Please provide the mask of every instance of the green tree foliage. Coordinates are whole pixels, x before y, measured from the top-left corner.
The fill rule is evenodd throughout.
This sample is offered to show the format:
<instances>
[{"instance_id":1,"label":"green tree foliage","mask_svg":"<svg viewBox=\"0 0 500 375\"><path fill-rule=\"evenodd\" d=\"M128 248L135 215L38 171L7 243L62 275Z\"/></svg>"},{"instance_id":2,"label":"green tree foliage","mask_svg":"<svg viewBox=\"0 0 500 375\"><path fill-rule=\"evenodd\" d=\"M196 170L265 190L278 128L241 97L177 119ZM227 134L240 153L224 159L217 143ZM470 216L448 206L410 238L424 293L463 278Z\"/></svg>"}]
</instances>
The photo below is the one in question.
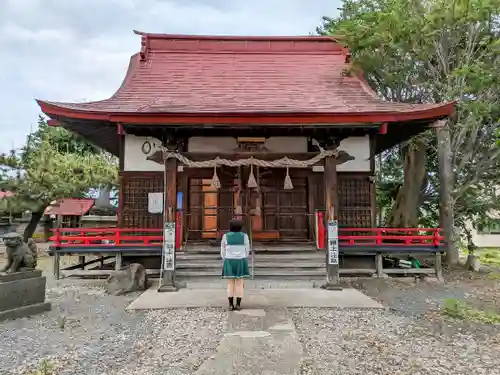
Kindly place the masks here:
<instances>
[{"instance_id":1,"label":"green tree foliage","mask_svg":"<svg viewBox=\"0 0 500 375\"><path fill-rule=\"evenodd\" d=\"M494 189L500 182L500 167L499 148L497 144L500 113L500 43L499 38L500 0L344 0L338 18L325 18L317 33L338 36L347 44L353 54L353 69L361 70L373 89L386 100L413 103L433 103L457 101L456 115L444 124L450 128L453 170L452 197L456 227L463 230L467 221L480 222L485 220L487 211L500 208ZM438 184L435 136L430 131L384 153L382 157L379 193L379 203L386 205L385 223L389 225L411 226L419 224L437 224ZM452 248L451 263L455 262L459 253Z\"/></svg>"},{"instance_id":2,"label":"green tree foliage","mask_svg":"<svg viewBox=\"0 0 500 375\"><path fill-rule=\"evenodd\" d=\"M105 186L115 186L118 178L118 167L116 159L112 156L96 149L72 135L64 129L48 127L46 123L41 119L37 130L29 135L26 145L19 151L0 156L1 177L0 182L2 190L11 191L14 196L0 200L0 211L17 214L27 211L32 212L32 220L25 233L25 238L30 238L46 207L53 201L61 198L70 197L76 198L85 196L90 189Z\"/></svg>"}]
</instances>

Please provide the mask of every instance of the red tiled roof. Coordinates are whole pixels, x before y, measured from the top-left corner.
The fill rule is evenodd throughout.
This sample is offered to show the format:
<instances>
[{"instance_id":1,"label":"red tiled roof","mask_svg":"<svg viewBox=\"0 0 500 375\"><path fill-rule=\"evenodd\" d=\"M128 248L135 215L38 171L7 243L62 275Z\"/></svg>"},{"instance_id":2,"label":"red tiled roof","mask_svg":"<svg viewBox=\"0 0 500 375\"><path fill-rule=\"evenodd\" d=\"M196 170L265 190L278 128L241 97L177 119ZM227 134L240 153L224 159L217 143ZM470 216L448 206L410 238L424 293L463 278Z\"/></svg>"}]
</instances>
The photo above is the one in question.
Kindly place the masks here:
<instances>
[{"instance_id":1,"label":"red tiled roof","mask_svg":"<svg viewBox=\"0 0 500 375\"><path fill-rule=\"evenodd\" d=\"M43 215L53 215L76 216L80 216L86 214L93 206L96 200L92 199L82 199L68 198L64 198L59 200L53 205L48 206L45 210Z\"/></svg>"},{"instance_id":2,"label":"red tiled roof","mask_svg":"<svg viewBox=\"0 0 500 375\"><path fill-rule=\"evenodd\" d=\"M14 196L14 193L10 191L0 191L0 199L5 198L11 197Z\"/></svg>"},{"instance_id":3,"label":"red tiled roof","mask_svg":"<svg viewBox=\"0 0 500 375\"><path fill-rule=\"evenodd\" d=\"M142 51L132 56L127 74L120 88L111 98L97 102L79 103L39 102L45 113L71 117L75 115L81 118L92 115L88 118L114 120L101 115L120 114L174 114L206 115L226 114L363 114L414 113L416 118L425 117L424 113L437 110L445 116L452 111L453 104L412 104L388 102L380 99L360 77L346 74L349 68L348 51L331 37L220 37L188 36L138 33L142 36Z\"/></svg>"}]
</instances>

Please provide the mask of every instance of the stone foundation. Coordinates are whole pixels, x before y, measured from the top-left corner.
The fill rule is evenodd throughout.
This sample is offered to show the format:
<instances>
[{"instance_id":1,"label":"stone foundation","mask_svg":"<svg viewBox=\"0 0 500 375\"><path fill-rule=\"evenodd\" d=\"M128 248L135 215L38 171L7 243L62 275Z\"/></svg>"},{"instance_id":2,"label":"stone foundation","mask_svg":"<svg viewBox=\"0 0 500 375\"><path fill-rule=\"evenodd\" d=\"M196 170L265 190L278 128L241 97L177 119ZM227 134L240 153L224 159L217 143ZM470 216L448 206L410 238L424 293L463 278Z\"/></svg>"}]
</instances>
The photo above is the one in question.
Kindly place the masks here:
<instances>
[{"instance_id":1,"label":"stone foundation","mask_svg":"<svg viewBox=\"0 0 500 375\"><path fill-rule=\"evenodd\" d=\"M46 278L43 276L41 271L29 271L0 275L0 321L10 319L24 317L44 312L50 310L51 304L45 301Z\"/></svg>"}]
</instances>

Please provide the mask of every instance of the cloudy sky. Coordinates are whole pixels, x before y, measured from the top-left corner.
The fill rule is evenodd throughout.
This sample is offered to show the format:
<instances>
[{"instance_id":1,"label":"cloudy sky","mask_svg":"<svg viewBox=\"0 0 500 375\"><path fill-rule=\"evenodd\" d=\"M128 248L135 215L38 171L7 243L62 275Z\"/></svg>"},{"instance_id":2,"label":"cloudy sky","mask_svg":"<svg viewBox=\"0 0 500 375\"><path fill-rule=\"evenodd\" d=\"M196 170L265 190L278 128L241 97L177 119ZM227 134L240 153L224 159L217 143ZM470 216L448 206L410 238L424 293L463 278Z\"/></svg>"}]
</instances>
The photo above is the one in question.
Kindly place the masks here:
<instances>
[{"instance_id":1,"label":"cloudy sky","mask_svg":"<svg viewBox=\"0 0 500 375\"><path fill-rule=\"evenodd\" d=\"M340 0L99 0L0 0L0 141L0 152L22 145L31 127L35 128L39 109L33 98L60 101L84 101L105 99L114 93L123 79L130 56L140 49L140 37L133 34L132 29L149 32L183 34L256 35L306 35L313 31L324 15L336 15Z\"/></svg>"}]
</instances>

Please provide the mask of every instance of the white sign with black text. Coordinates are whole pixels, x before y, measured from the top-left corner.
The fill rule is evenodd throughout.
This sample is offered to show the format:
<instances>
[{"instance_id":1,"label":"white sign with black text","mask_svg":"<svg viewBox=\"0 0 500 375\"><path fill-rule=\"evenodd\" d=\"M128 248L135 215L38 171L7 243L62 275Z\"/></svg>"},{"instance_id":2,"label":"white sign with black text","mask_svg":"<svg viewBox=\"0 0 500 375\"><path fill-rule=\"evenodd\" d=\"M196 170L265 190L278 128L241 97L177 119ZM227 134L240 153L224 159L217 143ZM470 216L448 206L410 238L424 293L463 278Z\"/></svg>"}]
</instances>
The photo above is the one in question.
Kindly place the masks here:
<instances>
[{"instance_id":1,"label":"white sign with black text","mask_svg":"<svg viewBox=\"0 0 500 375\"><path fill-rule=\"evenodd\" d=\"M328 243L328 263L331 265L339 265L339 256L338 233L338 224L337 220L328 220L328 238L327 236Z\"/></svg>"},{"instance_id":2,"label":"white sign with black text","mask_svg":"<svg viewBox=\"0 0 500 375\"><path fill-rule=\"evenodd\" d=\"M175 269L175 235L176 227L175 222L166 222L164 229L163 254L163 270L171 271Z\"/></svg>"},{"instance_id":3,"label":"white sign with black text","mask_svg":"<svg viewBox=\"0 0 500 375\"><path fill-rule=\"evenodd\" d=\"M163 212L163 193L161 192L152 192L148 193L148 212L152 214L158 214Z\"/></svg>"}]
</instances>

